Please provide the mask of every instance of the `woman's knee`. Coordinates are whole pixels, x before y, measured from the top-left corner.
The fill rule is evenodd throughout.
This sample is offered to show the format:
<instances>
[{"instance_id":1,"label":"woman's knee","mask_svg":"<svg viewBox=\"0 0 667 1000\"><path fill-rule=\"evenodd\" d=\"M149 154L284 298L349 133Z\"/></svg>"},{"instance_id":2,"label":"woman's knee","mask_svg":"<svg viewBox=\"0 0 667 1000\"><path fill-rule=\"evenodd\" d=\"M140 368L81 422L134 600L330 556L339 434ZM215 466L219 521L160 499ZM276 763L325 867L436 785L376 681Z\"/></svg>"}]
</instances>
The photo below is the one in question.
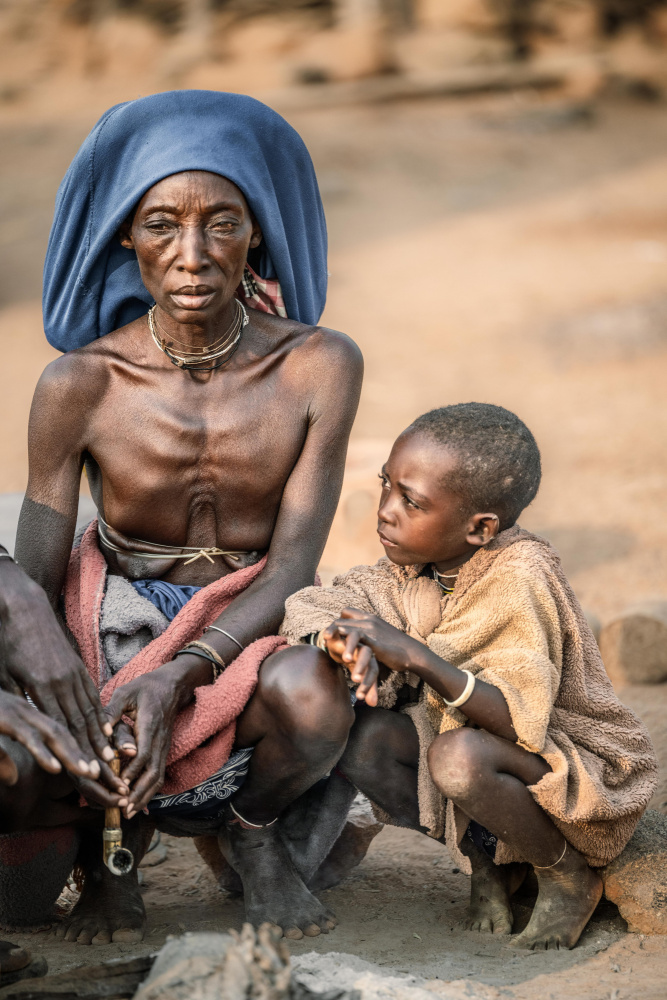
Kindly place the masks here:
<instances>
[{"instance_id":1,"label":"woman's knee","mask_svg":"<svg viewBox=\"0 0 667 1000\"><path fill-rule=\"evenodd\" d=\"M480 780L489 763L484 744L484 733L474 729L462 728L441 734L433 741L428 752L428 764L431 777L443 795L455 801L465 798Z\"/></svg>"},{"instance_id":2,"label":"woman's knee","mask_svg":"<svg viewBox=\"0 0 667 1000\"><path fill-rule=\"evenodd\" d=\"M307 735L346 739L354 720L349 691L342 668L333 662L327 654L313 646L301 645L291 647L274 654L265 661L260 671L257 693L267 710L291 732Z\"/></svg>"}]
</instances>

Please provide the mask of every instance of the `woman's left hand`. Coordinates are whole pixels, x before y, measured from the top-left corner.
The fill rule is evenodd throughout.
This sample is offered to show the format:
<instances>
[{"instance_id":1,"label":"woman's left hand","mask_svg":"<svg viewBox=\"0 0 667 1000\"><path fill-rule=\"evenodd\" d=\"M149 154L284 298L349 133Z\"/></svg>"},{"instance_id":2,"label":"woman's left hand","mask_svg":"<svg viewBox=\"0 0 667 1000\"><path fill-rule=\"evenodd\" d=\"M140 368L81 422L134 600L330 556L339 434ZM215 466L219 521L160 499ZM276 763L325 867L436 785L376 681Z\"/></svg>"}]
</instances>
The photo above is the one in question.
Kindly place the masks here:
<instances>
[{"instance_id":1,"label":"woman's left hand","mask_svg":"<svg viewBox=\"0 0 667 1000\"><path fill-rule=\"evenodd\" d=\"M124 811L128 819L145 807L148 802L160 789L164 782L166 763L170 747L173 728L178 714L183 706L182 671L179 661L173 661L120 687L115 691L106 709L109 720L115 728L115 744L121 754L131 758L120 775L131 790ZM120 720L124 714L134 720L134 735Z\"/></svg>"}]
</instances>

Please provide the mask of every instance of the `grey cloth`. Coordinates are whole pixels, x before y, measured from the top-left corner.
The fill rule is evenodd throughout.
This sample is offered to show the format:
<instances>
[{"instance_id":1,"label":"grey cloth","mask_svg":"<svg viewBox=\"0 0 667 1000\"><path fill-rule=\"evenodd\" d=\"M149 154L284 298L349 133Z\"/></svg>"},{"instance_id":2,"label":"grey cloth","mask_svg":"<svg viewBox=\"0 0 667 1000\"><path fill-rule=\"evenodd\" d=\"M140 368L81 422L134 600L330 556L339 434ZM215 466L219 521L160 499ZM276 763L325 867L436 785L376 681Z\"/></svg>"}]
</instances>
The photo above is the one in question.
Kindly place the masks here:
<instances>
[{"instance_id":1,"label":"grey cloth","mask_svg":"<svg viewBox=\"0 0 667 1000\"><path fill-rule=\"evenodd\" d=\"M169 623L168 618L149 601L136 592L130 581L120 576L108 574L100 617L100 638L110 677L115 674L150 642L164 632Z\"/></svg>"}]
</instances>

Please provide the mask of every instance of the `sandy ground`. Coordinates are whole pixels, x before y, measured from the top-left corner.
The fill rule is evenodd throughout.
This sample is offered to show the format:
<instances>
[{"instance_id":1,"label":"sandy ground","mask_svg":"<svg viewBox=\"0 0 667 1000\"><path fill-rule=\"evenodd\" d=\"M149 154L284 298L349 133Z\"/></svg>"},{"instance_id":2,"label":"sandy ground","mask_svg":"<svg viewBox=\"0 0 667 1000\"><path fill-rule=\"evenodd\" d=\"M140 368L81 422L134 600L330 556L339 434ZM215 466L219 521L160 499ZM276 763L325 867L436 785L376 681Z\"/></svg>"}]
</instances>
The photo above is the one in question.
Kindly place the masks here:
<instances>
[{"instance_id":1,"label":"sandy ground","mask_svg":"<svg viewBox=\"0 0 667 1000\"><path fill-rule=\"evenodd\" d=\"M544 487L521 523L553 539L583 605L604 623L635 599L666 596L667 522L664 517L667 412L663 402L667 362L667 117L661 105L605 103L585 118L557 101L525 93L452 104L442 101L298 113L289 116L311 148L321 180L331 233L331 292L324 321L354 336L366 356L366 382L352 441L343 498L323 563L324 574L380 555L373 533L376 475L394 436L424 409L447 402L480 399L515 408L534 430L544 457ZM292 946L294 954L332 949L423 978L469 982L461 996L576 997L585 1000L664 997L667 970L667 940L625 934L618 914L603 909L572 954L516 955L502 941L456 930L467 896L467 880L453 869L444 849L417 835L385 828L353 877L326 895L342 922L332 936ZM5 221L0 236L0 342L4 376L0 402L0 492L23 491L27 473L25 431L32 387L53 353L43 340L39 308L40 270L56 185L75 149L103 106L64 116L55 105L41 113L0 112L0 203ZM241 925L242 905L222 897L189 842L172 842L167 863L146 871L145 896L151 922L145 948L155 950L169 933ZM626 688L622 696L646 720L664 764L654 806L667 811L667 684L657 688ZM138 950L111 946L90 951L57 944L43 934L35 939L56 969Z\"/></svg>"}]
</instances>

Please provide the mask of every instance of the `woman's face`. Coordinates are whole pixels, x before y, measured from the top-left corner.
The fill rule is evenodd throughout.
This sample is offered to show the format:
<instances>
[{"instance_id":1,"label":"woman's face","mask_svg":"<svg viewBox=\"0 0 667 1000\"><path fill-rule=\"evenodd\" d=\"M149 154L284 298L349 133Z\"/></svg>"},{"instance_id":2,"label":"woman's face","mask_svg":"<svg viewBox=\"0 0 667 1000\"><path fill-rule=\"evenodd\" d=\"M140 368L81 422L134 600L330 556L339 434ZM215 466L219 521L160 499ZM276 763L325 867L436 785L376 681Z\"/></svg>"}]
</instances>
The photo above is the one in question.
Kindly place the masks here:
<instances>
[{"instance_id":1,"label":"woman's face","mask_svg":"<svg viewBox=\"0 0 667 1000\"><path fill-rule=\"evenodd\" d=\"M121 244L136 251L143 283L161 309L179 323L199 324L215 317L231 300L241 280L249 248L259 245L261 233L239 188L226 178L206 171L189 171L169 176L152 187L140 201L131 224L121 230Z\"/></svg>"}]
</instances>

